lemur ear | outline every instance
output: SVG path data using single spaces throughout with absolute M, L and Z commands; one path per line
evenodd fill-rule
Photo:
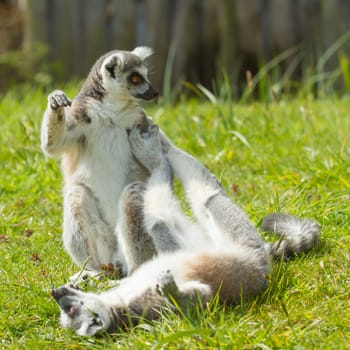
M 121 66 L 122 62 L 120 58 L 117 56 L 115 55 L 111 57 L 107 63 L 106 61 L 105 68 L 106 70 L 112 78 L 116 78 L 116 69 Z
M 143 60 L 152 55 L 153 54 L 153 50 L 149 47 L 143 46 L 138 46 L 140 47 L 136 47 L 131 53 L 139 57 Z

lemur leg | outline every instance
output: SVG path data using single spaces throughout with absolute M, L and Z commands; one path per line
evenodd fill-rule
M 257 232 L 243 211 L 236 206 L 226 195 L 219 181 L 201 164 L 194 158 L 185 152 L 175 147 L 170 146 L 167 154 L 167 158 L 175 173 L 182 183 L 194 214 L 197 218 L 198 222 L 212 237 L 213 242 L 221 245 L 220 236 L 224 239 L 228 238 L 240 244 L 246 245 L 263 250 L 262 242 Z
M 86 262 L 86 268 L 93 270 L 94 274 L 100 272 L 101 266 L 111 263 L 116 264 L 117 241 L 112 229 L 104 218 L 99 208 L 98 200 L 89 188 L 83 185 L 70 186 L 66 191 L 64 197 L 64 227 L 63 240 L 65 248 L 75 263 L 82 267 Z
M 72 142 L 77 141 L 83 136 L 83 128 L 79 126 L 86 126 L 87 123 L 79 123 L 71 114 L 74 109 L 72 106 L 72 102 L 65 94 L 65 93 L 59 90 L 56 90 L 48 95 L 48 104 L 43 119 L 41 129 L 41 146 L 44 152 L 49 155 L 53 155 L 64 151 Z
M 171 169 L 167 161 L 162 152 L 159 135 L 158 127 L 152 124 L 146 132 L 141 132 L 140 128 L 136 127 L 132 129 L 129 138 L 130 144 L 136 158 L 150 171 L 151 175 L 146 185 L 146 189 L 144 195 L 144 212 L 145 224 L 147 231 L 153 239 L 156 248 L 158 252 L 174 251 L 184 246 L 184 232 L 190 228 L 192 224 L 183 214 L 179 205 L 173 194 L 171 186 Z
M 126 187 L 123 192 L 120 202 L 119 215 L 119 223 L 117 229 L 118 242 L 124 257 L 126 266 L 126 273 L 129 274 L 133 272 L 137 267 L 147 260 L 151 259 L 157 253 L 152 239 L 145 229 L 143 208 L 144 202 L 145 184 L 141 182 L 134 182 Z

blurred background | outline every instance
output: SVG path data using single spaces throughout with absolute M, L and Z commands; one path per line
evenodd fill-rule
M 254 90 L 256 94 L 264 94 L 267 88 L 277 96 L 283 92 L 292 92 L 302 88 L 318 93 L 320 88 L 326 92 L 350 92 L 350 0 L 344 0 L 36 0 L 0 0 L 0 90 L 6 90 L 15 84 L 27 82 L 47 85 L 85 77 L 94 61 L 105 52 L 112 49 L 132 49 L 138 45 L 149 45 L 156 51 L 151 61 L 151 80 L 164 94 L 175 93 L 185 90 L 196 93 L 220 90 L 220 86 L 229 85 L 231 94 L 242 96 L 245 92 Z

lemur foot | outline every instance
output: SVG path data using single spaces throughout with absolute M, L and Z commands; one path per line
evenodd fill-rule
M 133 127 L 129 135 L 129 141 L 131 145 L 132 151 L 135 157 L 151 172 L 156 168 L 160 167 L 163 157 L 162 150 L 159 133 L 159 129 L 157 125 L 150 125 L 146 131 L 141 131 L 141 127 L 137 126 Z
M 72 101 L 67 97 L 63 91 L 59 90 L 56 90 L 49 94 L 48 99 L 50 106 L 53 109 L 57 109 L 61 107 L 64 107 L 71 106 Z
M 159 136 L 163 154 L 166 155 L 173 146 L 170 141 L 167 137 L 162 131 L 163 130 L 159 130 Z M 154 125 L 155 125 L 153 121 L 150 117 L 147 117 L 146 122 L 147 120 L 147 124 L 145 124 L 141 125 L 141 132 L 144 132 L 145 127 L 148 128 L 149 128 Z

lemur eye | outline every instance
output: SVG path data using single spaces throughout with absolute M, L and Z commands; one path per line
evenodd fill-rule
M 94 318 L 92 321 L 92 325 L 102 326 L 103 325 L 101 320 L 99 319 L 101 318 Z
M 96 325 L 102 325 L 101 318 L 100 320 L 99 314 L 91 310 L 88 311 L 91 313 L 92 321 L 92 323 Z
M 128 79 L 130 83 L 134 84 L 132 85 L 137 85 L 143 82 L 144 80 L 144 79 L 139 73 L 135 72 L 131 74 Z

